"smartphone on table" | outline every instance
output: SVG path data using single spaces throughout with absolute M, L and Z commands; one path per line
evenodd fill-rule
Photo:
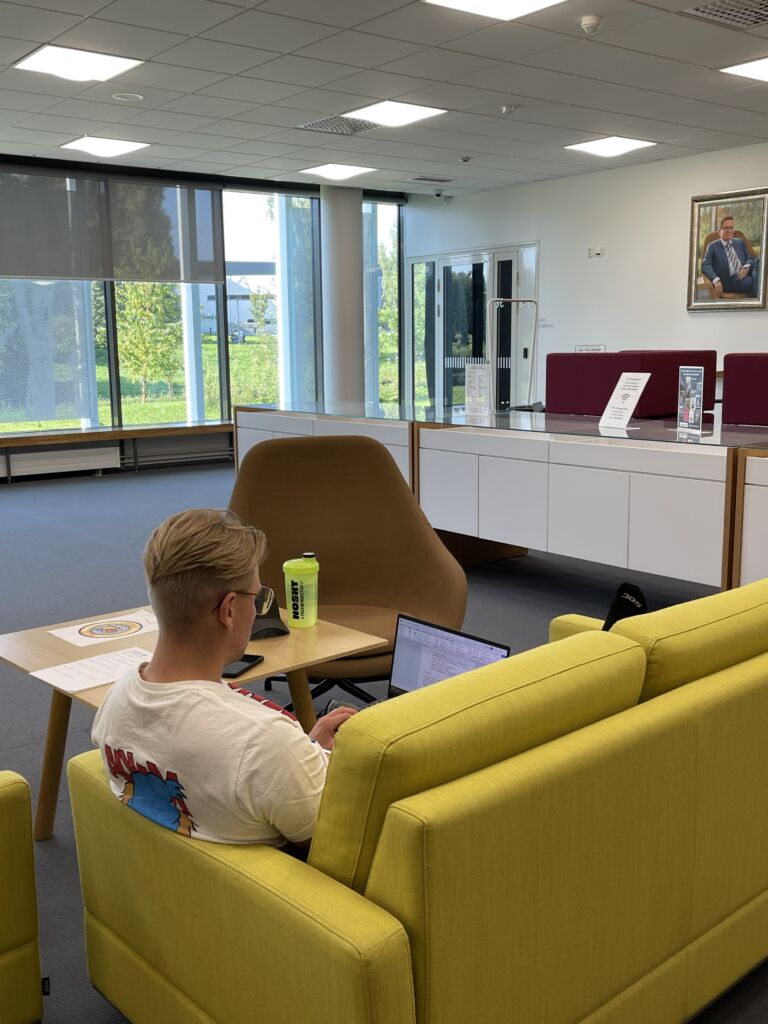
M 244 654 L 242 659 L 228 664 L 223 668 L 222 675 L 222 679 L 236 679 L 243 675 L 251 669 L 263 662 L 264 658 L 262 655 L 254 654 Z

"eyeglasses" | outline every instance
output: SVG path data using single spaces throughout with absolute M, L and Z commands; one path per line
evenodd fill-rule
M 273 605 L 275 597 L 274 591 L 270 587 L 262 586 L 257 593 L 236 590 L 232 592 L 242 596 L 249 596 L 254 598 L 254 603 L 257 616 L 262 616 L 267 614 Z M 212 613 L 217 612 L 226 596 L 225 594 L 217 605 L 212 609 Z

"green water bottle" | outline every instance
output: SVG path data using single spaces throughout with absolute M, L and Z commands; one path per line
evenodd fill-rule
M 287 622 L 291 628 L 307 628 L 315 625 L 317 621 L 319 564 L 313 552 L 304 552 L 301 558 L 289 560 L 283 563 L 285 579 Z

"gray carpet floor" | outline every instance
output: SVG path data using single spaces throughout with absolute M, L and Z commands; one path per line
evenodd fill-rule
M 192 506 L 226 507 L 234 479 L 231 465 L 20 481 L 0 488 L 0 560 L 4 583 L 0 633 L 94 615 L 146 603 L 146 594 L 141 567 L 141 552 L 150 531 L 170 513 Z M 602 616 L 626 571 L 540 554 L 470 568 L 466 631 L 510 644 L 514 654 L 545 642 L 550 618 L 569 611 Z M 54 838 L 35 845 L 43 974 L 51 978 L 51 994 L 46 1000 L 46 1024 L 118 1024 L 124 1019 L 88 983 L 82 935 L 82 914 L 74 839 L 67 790 L 62 785 Z M 49 704 L 48 688 L 0 662 L 0 766 L 23 773 L 36 793 Z M 764 1024 L 768 1019 L 768 967 L 758 969 L 696 1019 L 697 1024 Z M 710 588 L 633 573 L 632 580 L 642 586 L 652 609 L 705 595 Z M 75 703 L 71 717 L 67 757 L 89 749 L 92 713 Z M 287 698 L 287 688 L 277 684 L 274 696 Z

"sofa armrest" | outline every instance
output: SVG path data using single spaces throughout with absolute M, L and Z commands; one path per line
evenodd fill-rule
M 42 1017 L 42 1005 L 32 833 L 30 794 L 27 782 L 15 772 L 3 770 L 0 774 L 0 909 L 0 1020 L 8 1024 L 37 1020 Z
M 283 1024 L 304 1020 L 332 1020 L 336 1024 L 368 1024 L 391 1020 L 410 1024 L 414 1019 L 413 985 L 408 940 L 402 925 L 389 913 L 305 863 L 271 847 L 226 845 L 190 840 L 149 821 L 115 799 L 108 787 L 99 752 L 94 751 L 71 760 L 68 769 L 86 919 L 89 972 L 94 985 L 135 1024 L 154 1021 L 158 1004 L 184 1008 L 188 1020 L 219 1020 L 235 1024 L 258 1019 Z
M 603 620 L 577 614 L 570 614 L 557 617 L 550 622 L 549 633 L 549 643 L 589 631 L 601 631 L 603 627 Z

